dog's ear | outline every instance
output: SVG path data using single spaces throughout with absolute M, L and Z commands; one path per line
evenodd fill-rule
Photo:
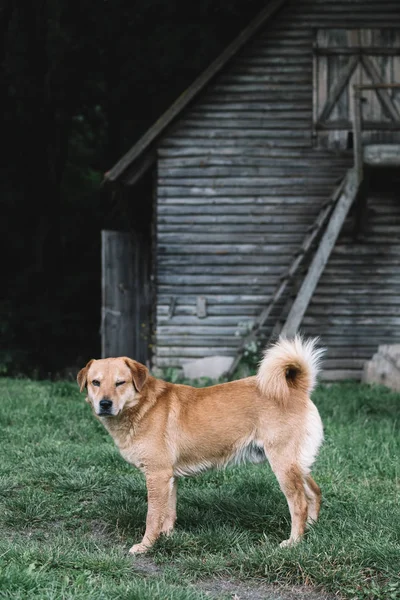
M 141 392 L 148 377 L 149 373 L 147 367 L 138 362 L 127 357 L 124 357 L 124 360 L 131 372 L 134 385 L 137 391 Z
M 94 361 L 94 359 L 91 359 L 86 365 L 85 367 L 78 372 L 77 377 L 77 382 L 80 388 L 80 392 L 82 392 L 83 388 L 87 386 L 87 373 L 89 368 Z

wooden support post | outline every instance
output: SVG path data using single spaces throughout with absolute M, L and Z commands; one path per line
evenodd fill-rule
M 354 158 L 354 163 L 357 179 L 357 183 L 360 184 L 363 178 L 363 164 L 364 158 L 363 158 L 362 135 L 362 117 L 361 113 L 362 109 L 361 104 L 361 91 L 357 86 L 353 86 L 353 101 L 353 136 Z
M 357 175 L 354 169 L 350 169 L 347 174 L 345 184 L 342 193 L 332 214 L 326 230 L 312 261 L 309 269 L 290 311 L 281 334 L 290 337 L 295 335 L 301 323 L 317 284 L 328 260 L 349 210 L 357 194 L 358 188 L 358 182 Z

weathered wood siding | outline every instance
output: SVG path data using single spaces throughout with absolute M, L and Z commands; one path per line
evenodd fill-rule
M 150 279 L 150 252 L 148 246 L 148 237 L 137 233 L 131 233 L 103 230 L 101 234 L 102 240 L 102 299 L 101 322 L 101 337 L 102 357 L 129 356 L 145 364 L 149 362 L 150 357 L 149 338 L 149 315 L 151 310 Z
M 326 374 L 329 379 L 360 378 L 364 361 L 371 358 L 380 344 L 400 342 L 400 169 L 382 170 L 378 168 L 370 175 L 370 190 L 367 205 L 365 231 L 360 239 L 355 242 L 353 238 L 356 214 L 355 208 L 348 218 L 319 283 L 303 321 L 303 331 L 307 334 L 318 335 L 329 350 L 324 363 Z
M 313 46 L 318 28 L 371 28 L 400 27 L 400 8 L 398 0 L 296 0 L 288 4 L 273 21 L 271 26 L 238 55 L 164 139 L 159 148 L 157 191 L 157 309 L 154 362 L 159 367 L 178 366 L 190 359 L 216 354 L 233 355 L 239 341 L 237 334 L 241 324 L 254 319 L 268 302 L 281 276 L 321 207 L 352 163 L 352 153 L 338 154 L 316 147 L 313 132 Z M 305 317 L 304 332 L 320 335 L 329 348 L 326 365 L 336 377 L 338 369 L 349 369 L 346 359 L 352 359 L 351 374 L 359 375 L 362 360 L 369 357 L 385 335 L 384 341 L 400 341 L 400 317 L 390 317 L 385 301 L 377 302 L 384 286 L 392 291 L 383 295 L 394 311 L 399 310 L 400 280 L 396 272 L 398 247 L 388 239 L 400 238 L 400 222 L 396 206 L 378 187 L 370 203 L 376 210 L 374 227 L 366 244 L 355 245 L 349 237 L 342 236 Z M 371 279 L 371 256 L 381 256 L 378 273 Z M 206 317 L 197 314 L 198 296 L 206 297 Z M 373 305 L 377 307 L 363 330 L 362 321 Z M 329 297 L 336 299 L 335 310 L 330 311 Z M 387 327 L 382 327 L 382 311 L 387 318 Z M 357 331 L 353 334 L 350 322 L 357 322 Z M 381 232 L 378 244 L 376 228 Z M 377 300 L 369 302 L 369 293 Z M 267 326 L 273 326 L 274 314 Z

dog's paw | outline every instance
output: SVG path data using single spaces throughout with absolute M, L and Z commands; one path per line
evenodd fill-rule
M 283 541 L 278 545 L 282 548 L 285 548 L 294 546 L 299 540 L 294 540 L 291 538 L 288 539 Z
M 145 553 L 149 548 L 149 547 L 142 543 L 141 543 L 133 545 L 130 549 L 129 552 L 129 553 L 135 555 L 133 554 L 138 554 Z
M 174 525 L 172 524 L 168 525 L 164 525 L 162 529 L 161 530 L 161 534 L 162 534 L 168 537 L 173 534 L 174 529 Z

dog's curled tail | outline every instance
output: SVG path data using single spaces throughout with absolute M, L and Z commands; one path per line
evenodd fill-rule
M 315 348 L 319 338 L 304 340 L 297 334 L 293 340 L 282 338 L 266 350 L 263 358 L 260 363 L 257 375 L 257 383 L 260 390 L 263 394 L 274 397 L 277 402 L 286 405 L 293 391 L 299 391 L 309 396 L 315 385 L 321 357 L 325 350 L 321 348 Z

